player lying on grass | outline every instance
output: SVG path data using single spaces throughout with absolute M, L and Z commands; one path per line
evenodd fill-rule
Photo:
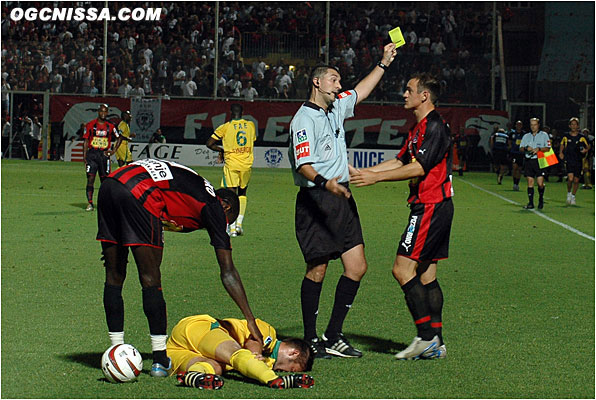
M 307 342 L 300 339 L 287 339 L 283 341 L 278 340 L 275 329 L 264 321 L 256 319 L 256 324 L 264 339 L 262 350 L 259 343 L 252 338 L 247 326 L 247 321 L 231 318 L 220 320 L 207 315 L 197 315 L 184 318 L 175 326 L 167 343 L 167 352 L 172 361 L 171 374 L 178 373 L 177 378 L 182 384 L 203 389 L 220 389 L 224 383 L 221 374 L 234 369 L 245 376 L 277 389 L 302 388 L 311 388 L 314 384 L 314 378 L 305 374 L 295 374 L 280 376 L 274 371 L 297 372 L 310 370 L 313 364 L 314 356 Z

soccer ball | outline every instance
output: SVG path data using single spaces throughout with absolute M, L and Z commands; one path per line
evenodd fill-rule
M 133 381 L 138 377 L 143 367 L 141 354 L 135 347 L 129 344 L 119 344 L 109 347 L 103 354 L 101 362 L 102 364 L 102 370 L 106 378 L 113 383 L 121 383 Z

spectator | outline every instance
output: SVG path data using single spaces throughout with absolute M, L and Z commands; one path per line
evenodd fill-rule
M 281 73 L 276 78 L 276 83 L 275 85 L 278 90 L 279 93 L 282 93 L 283 91 L 284 86 L 288 87 L 292 84 L 292 80 L 287 74 L 287 72 L 285 68 L 281 68 Z
M 173 94 L 176 95 L 183 95 L 182 86 L 184 83 L 186 78 L 186 74 L 181 65 L 177 65 L 176 70 L 173 75 Z
M 126 98 L 127 98 L 131 95 L 132 87 L 128 82 L 128 78 L 124 78 L 123 83 L 118 89 L 118 93 L 121 97 Z
M 279 93 L 278 89 L 274 86 L 273 81 L 274 80 L 269 80 L 265 89 L 264 93 L 264 97 L 270 99 L 276 99 L 279 97 Z
M 187 76 L 184 83 L 182 87 L 183 92 L 183 96 L 190 97 L 195 96 L 198 88 L 197 87 L 196 83 L 192 80 L 190 76 Z
M 243 89 L 241 93 L 245 100 L 250 102 L 254 101 L 254 97 L 258 97 L 258 92 L 252 85 L 252 81 L 248 81 L 247 84 L 246 88 Z
M 152 136 L 149 141 L 149 143 L 162 143 L 160 144 L 166 143 L 166 139 L 162 132 L 160 128 L 158 128 L 154 134 Z
M 229 92 L 230 96 L 235 97 L 240 97 L 241 90 L 242 88 L 242 84 L 240 80 L 239 81 L 239 76 L 238 74 L 234 74 L 232 79 L 227 82 L 226 86 Z
M 93 81 L 92 79 L 91 81 L 89 90 L 89 94 L 92 96 L 95 96 L 100 93 L 99 92 L 98 88 L 96 88 L 94 79 Z
M 134 88 L 130 91 L 130 96 L 134 97 L 141 98 L 145 96 L 145 93 L 139 82 L 137 81 Z

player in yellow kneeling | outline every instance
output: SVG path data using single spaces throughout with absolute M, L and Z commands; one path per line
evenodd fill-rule
M 247 200 L 246 193 L 251 174 L 252 165 L 254 160 L 253 150 L 256 137 L 256 132 L 254 122 L 242 118 L 243 109 L 240 104 L 231 104 L 231 120 L 218 127 L 207 141 L 206 146 L 215 151 L 219 152 L 218 162 L 224 162 L 223 175 L 221 186 L 232 190 L 238 195 L 240 203 L 240 211 L 237 220 L 230 225 L 230 235 L 234 237 L 243 234 L 243 230 L 242 225 L 246 209 Z M 223 147 L 215 144 L 220 141 Z
M 274 371 L 298 372 L 311 370 L 314 358 L 308 343 L 300 339 L 278 340 L 275 329 L 264 321 L 256 318 L 256 324 L 263 336 L 264 344 L 262 349 L 257 341 L 252 339 L 245 320 L 229 318 L 220 320 L 205 314 L 186 317 L 175 326 L 167 343 L 167 353 L 172 361 L 171 375 L 176 373 L 179 381 L 183 384 L 204 389 L 220 389 L 223 385 L 222 373 L 232 370 L 236 370 L 246 377 L 256 380 L 273 388 L 285 389 L 292 388 L 308 388 L 314 385 L 313 378 L 305 374 L 295 374 L 280 376 Z

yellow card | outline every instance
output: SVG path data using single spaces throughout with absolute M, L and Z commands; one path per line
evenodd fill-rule
M 397 49 L 405 44 L 405 40 L 402 34 L 400 27 L 397 27 L 389 31 L 389 35 L 392 41 L 396 46 Z

